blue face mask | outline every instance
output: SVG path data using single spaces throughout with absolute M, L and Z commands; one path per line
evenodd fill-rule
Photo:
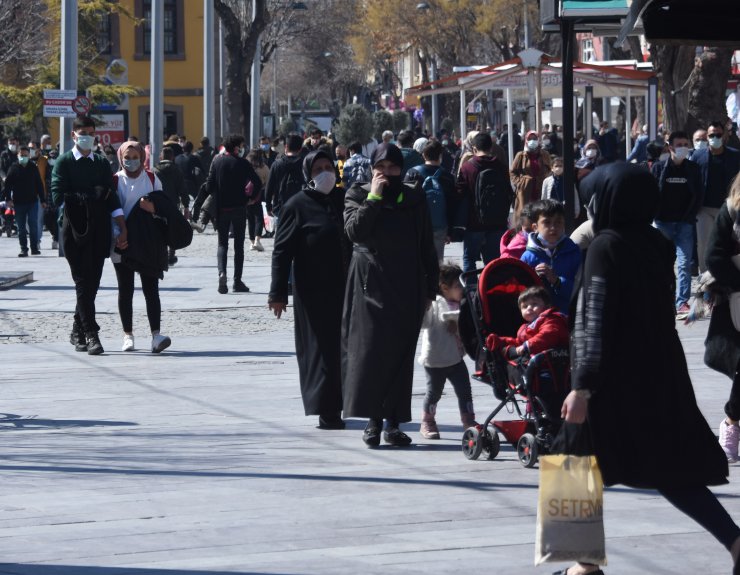
M 541 235 L 543 234 L 538 233 L 537 236 L 538 241 L 544 246 L 545 246 L 549 248 L 555 247 L 557 244 L 557 242 L 553 244 L 551 244 Z
M 262 144 L 261 147 L 262 150 L 266 152 L 268 152 L 270 149 L 270 145 L 268 144 Z
M 123 165 L 124 169 L 129 172 L 135 172 L 139 170 L 141 163 L 139 159 L 123 159 Z

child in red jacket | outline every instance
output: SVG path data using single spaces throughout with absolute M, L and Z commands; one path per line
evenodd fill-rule
M 535 231 L 535 222 L 532 222 L 531 213 L 531 204 L 527 204 L 522 209 L 517 227 L 512 228 L 506 231 L 502 237 L 500 243 L 500 257 L 511 257 L 519 260 L 526 250 L 529 234 L 530 232 Z
M 517 300 L 525 323 L 519 329 L 516 337 L 507 337 L 490 334 L 485 343 L 490 350 L 501 352 L 504 357 L 511 360 L 526 356 L 531 356 L 549 349 L 568 346 L 569 340 L 569 334 L 566 317 L 555 308 L 551 306 L 550 294 L 546 288 L 538 286 L 529 288 L 522 292 Z

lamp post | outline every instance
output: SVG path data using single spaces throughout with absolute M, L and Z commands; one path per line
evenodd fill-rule
M 261 42 L 258 37 L 251 71 L 251 108 L 250 139 L 248 143 L 250 148 L 255 145 L 259 140 L 261 129 L 260 81 L 261 65 Z M 252 21 L 256 20 L 257 16 L 257 7 L 258 3 L 253 1 L 252 4 Z
M 438 133 L 438 97 L 436 93 L 431 95 L 431 119 L 432 135 L 436 137 Z M 432 89 L 437 88 L 434 84 L 435 80 L 437 80 L 437 71 L 436 54 L 430 54 L 430 80 Z M 429 10 L 433 7 L 427 2 L 421 2 L 417 4 L 416 9 L 424 11 Z
M 164 48 L 164 13 L 163 2 L 151 2 L 151 8 L 150 75 L 150 131 L 149 135 L 150 153 L 150 162 L 151 168 L 157 163 L 163 135 L 163 121 L 164 117 L 163 102 L 164 95 L 163 80 Z
M 63 0 L 62 4 L 61 27 L 61 82 L 60 89 L 65 90 L 77 90 L 78 86 L 78 0 Z M 60 155 L 72 147 L 71 135 L 73 118 L 61 117 L 60 122 Z M 62 244 L 59 241 L 60 249 Z
M 214 4 L 213 0 L 204 0 L 204 80 L 203 99 L 204 103 L 203 116 L 203 131 L 205 136 L 213 143 L 215 139 L 215 116 L 214 71 Z

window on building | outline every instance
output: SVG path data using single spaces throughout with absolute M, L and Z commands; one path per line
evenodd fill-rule
M 596 61 L 593 39 L 589 38 L 582 41 L 582 61 L 587 62 Z
M 178 12 L 176 0 L 164 0 L 163 16 L 164 24 L 164 35 L 163 39 L 164 47 L 164 54 L 169 55 L 173 55 L 178 53 Z M 144 0 L 142 8 L 144 21 L 143 30 L 143 53 L 149 56 L 151 49 L 151 0 Z
M 105 13 L 100 16 L 100 18 L 98 27 L 97 42 L 98 51 L 102 54 L 108 55 L 112 53 L 112 17 L 110 13 Z

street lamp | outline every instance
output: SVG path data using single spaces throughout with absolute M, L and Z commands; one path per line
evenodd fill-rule
M 437 108 L 438 104 L 437 93 L 431 95 L 431 108 L 432 130 L 432 135 L 436 137 L 438 133 L 437 125 L 438 121 L 438 110 Z M 437 78 L 436 54 L 430 54 L 430 80 L 432 89 L 435 88 L 434 83 Z M 416 7 L 417 10 L 429 10 L 432 8 L 428 2 L 419 2 Z

